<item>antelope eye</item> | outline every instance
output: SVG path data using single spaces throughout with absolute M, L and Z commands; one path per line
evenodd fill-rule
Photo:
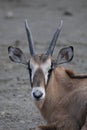
M 53 68 L 49 69 L 48 73 L 50 74 L 51 73 L 53 69 L 51 69 Z
M 28 68 L 30 75 L 31 78 L 32 70 L 30 66 L 30 64 L 29 63 Z
M 48 71 L 48 78 L 51 74 L 53 69 L 53 64 L 51 64 L 51 67 Z
M 32 70 L 29 65 L 28 69 L 31 74 Z
M 28 68 L 30 73 L 31 71 L 32 73 L 32 69 L 30 68 Z
M 51 62 L 51 67 L 48 72 L 49 73 L 51 73 L 53 69 L 53 64 Z

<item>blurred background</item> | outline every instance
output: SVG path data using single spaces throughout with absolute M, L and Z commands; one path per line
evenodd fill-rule
M 72 69 L 78 73 L 86 73 L 87 75 L 87 0 L 0 0 L 0 130 L 27 130 L 34 127 L 38 124 L 40 124 L 44 123 L 44 121 L 41 117 L 39 113 L 32 102 L 30 95 L 31 87 L 30 89 L 28 72 L 25 66 L 13 63 L 9 60 L 8 53 L 8 46 L 11 45 L 15 45 L 16 47 L 20 47 L 26 55 L 26 56 L 29 60 L 29 56 L 30 58 L 27 40 L 24 24 L 24 20 L 27 19 L 32 33 L 35 44 L 36 49 L 38 53 L 44 53 L 46 50 L 62 18 L 63 22 L 63 25 L 62 30 L 58 39 L 56 47 L 54 53 L 54 57 L 57 57 L 58 51 L 59 53 L 60 48 L 71 45 L 74 46 L 74 58 L 72 62 L 63 66 L 68 67 Z

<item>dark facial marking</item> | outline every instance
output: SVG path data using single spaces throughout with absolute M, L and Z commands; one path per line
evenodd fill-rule
M 44 75 L 41 69 L 37 69 L 34 76 L 33 81 L 33 86 L 38 86 L 38 87 L 45 84 L 45 80 Z
M 32 69 L 30 67 L 30 62 L 29 60 L 28 66 L 29 74 L 31 86 L 32 88 L 32 83 L 31 79 L 32 73 Z
M 48 84 L 53 70 L 53 64 L 51 62 L 51 67 L 48 72 L 48 77 L 47 84 Z

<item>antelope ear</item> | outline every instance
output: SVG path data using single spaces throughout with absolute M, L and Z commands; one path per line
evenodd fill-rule
M 60 64 L 61 64 L 69 62 L 73 59 L 74 53 L 74 48 L 71 46 L 61 49 L 58 55 L 57 59 L 57 63 Z
M 16 47 L 9 46 L 8 49 L 9 59 L 10 57 L 11 61 L 18 63 L 26 64 L 27 66 L 27 61 L 24 54 L 19 48 L 14 48 Z

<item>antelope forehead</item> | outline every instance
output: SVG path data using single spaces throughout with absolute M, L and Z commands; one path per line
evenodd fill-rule
M 41 65 L 37 63 L 32 59 L 30 61 L 30 68 L 33 69 L 31 70 L 35 72 L 38 68 L 40 68 L 44 71 L 42 72 L 47 72 L 51 67 L 51 59 L 49 59 L 44 63 L 41 64 Z
M 51 59 L 48 59 L 45 63 L 41 65 L 41 67 L 44 72 L 48 71 L 51 67 Z

